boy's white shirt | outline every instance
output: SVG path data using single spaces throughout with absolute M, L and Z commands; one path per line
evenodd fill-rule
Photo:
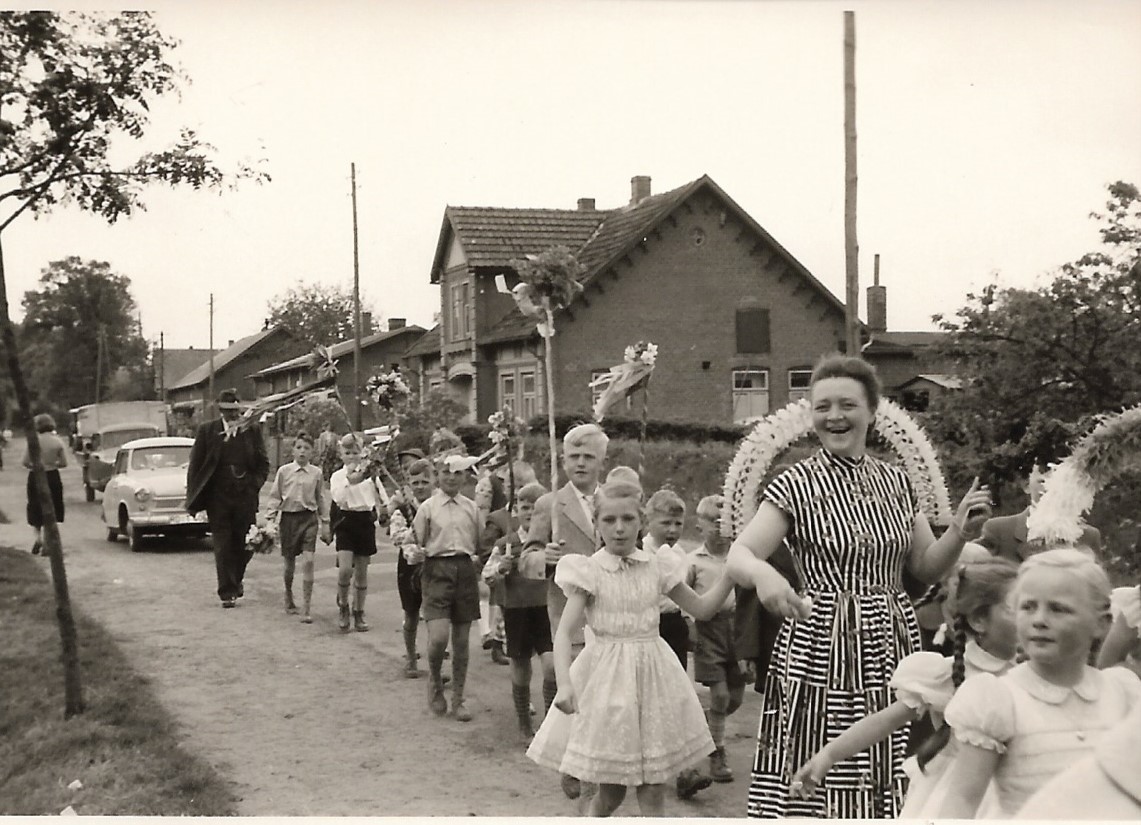
M 667 596 L 663 594 L 660 598 L 659 607 L 660 613 L 681 613 L 688 619 L 693 618 L 685 614 L 675 602 Z M 663 542 L 659 543 L 652 535 L 648 534 L 643 539 L 643 549 L 651 553 L 655 553 L 662 547 L 674 547 Z M 683 552 L 680 554 L 685 558 L 688 564 L 688 555 Z
M 356 510 L 376 508 L 380 500 L 380 494 L 376 491 L 383 485 L 378 485 L 375 480 L 369 477 L 355 484 L 348 483 L 346 468 L 343 467 L 333 473 L 330 479 L 330 497 L 340 508 L 348 510 Z M 368 508 L 360 508 L 360 504 L 367 504 Z M 367 495 L 365 491 L 371 489 L 371 496 Z M 387 503 L 387 496 L 383 499 Z

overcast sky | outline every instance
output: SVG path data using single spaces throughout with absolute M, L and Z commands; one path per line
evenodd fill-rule
M 264 157 L 273 182 L 219 195 L 153 189 L 145 213 L 111 226 L 68 209 L 38 221 L 23 217 L 4 234 L 12 312 L 48 262 L 70 255 L 104 261 L 132 280 L 146 336 L 172 347 L 208 345 L 208 294 L 215 293 L 215 345 L 260 329 L 268 301 L 299 281 L 352 284 L 350 163 L 357 163 L 361 290 L 380 315 L 430 326 L 440 299 L 428 276 L 445 205 L 574 208 L 578 197 L 594 197 L 600 209 L 627 203 L 632 175 L 649 175 L 657 193 L 707 174 L 843 300 L 843 10 L 856 10 L 861 301 L 878 251 L 891 329 L 931 329 L 930 315 L 961 307 L 966 293 L 996 279 L 1002 285 L 1029 286 L 1097 244 L 1090 212 L 1104 207 L 1106 184 L 1119 179 L 1141 184 L 1141 2 L 773 2 L 405 0 L 198 2 L 154 6 L 161 27 L 182 42 L 173 57 L 192 81 L 180 98 L 156 108 L 149 138 L 173 138 L 181 125 L 193 126 L 229 160 Z

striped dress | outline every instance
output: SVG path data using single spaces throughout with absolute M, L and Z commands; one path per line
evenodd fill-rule
M 782 624 L 765 684 L 764 700 L 748 802 L 750 817 L 894 818 L 902 807 L 907 781 L 902 769 L 908 732 L 907 727 L 831 769 L 813 798 L 805 800 L 789 797 L 791 775 L 828 742 L 858 720 L 892 703 L 889 681 L 899 662 L 920 648 L 919 626 L 902 581 L 917 510 L 916 499 L 905 471 L 866 455 L 855 459 L 820 451 L 779 475 L 766 489 L 763 497 L 785 512 L 791 522 L 787 540 L 807 595 L 813 600 L 809 619 Z

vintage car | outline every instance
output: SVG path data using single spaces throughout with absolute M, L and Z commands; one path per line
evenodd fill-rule
M 86 501 L 94 501 L 96 491 L 103 491 L 113 472 L 113 466 L 120 448 L 128 442 L 138 439 L 161 436 L 160 427 L 145 423 L 110 425 L 94 433 L 86 443 L 82 445 L 82 467 Z
M 204 511 L 192 517 L 185 510 L 187 468 L 193 439 L 180 437 L 151 437 L 130 441 L 120 447 L 114 461 L 112 474 L 105 487 L 102 504 L 103 521 L 107 526 L 107 541 L 115 541 L 120 534 L 125 536 L 132 551 L 140 551 L 144 535 L 179 535 L 201 538 L 209 531 Z

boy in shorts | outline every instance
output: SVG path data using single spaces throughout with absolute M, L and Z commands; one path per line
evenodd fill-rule
M 696 644 L 694 650 L 694 673 L 696 681 L 710 688 L 710 704 L 706 718 L 716 750 L 710 755 L 710 777 L 717 782 L 733 782 L 734 776 L 726 761 L 724 746 L 725 719 L 741 706 L 746 680 L 740 668 L 734 645 L 734 596 L 730 594 L 720 611 L 709 621 L 696 621 Z M 724 572 L 730 542 L 721 535 L 720 526 L 723 497 L 718 494 L 701 499 L 696 510 L 698 528 L 705 543 L 690 554 L 689 585 L 699 594 L 706 592 Z
M 434 474 L 431 462 L 421 458 L 414 460 L 403 469 L 414 500 L 408 502 L 403 491 L 397 491 L 389 502 L 393 512 L 389 526 L 391 540 L 398 550 L 397 567 L 397 586 L 403 614 L 402 628 L 406 652 L 406 664 L 404 673 L 406 678 L 420 678 L 424 673 L 418 668 L 417 637 L 422 601 L 421 575 L 424 552 L 417 543 L 412 523 L 419 506 L 434 493 Z
M 310 610 L 314 580 L 315 546 L 319 531 L 323 542 L 327 544 L 330 540 L 328 505 L 321 470 L 309 461 L 314 446 L 312 439 L 306 433 L 298 433 L 293 442 L 293 461 L 279 467 L 270 491 L 270 513 L 278 513 L 279 537 L 284 567 L 285 609 L 288 614 L 298 614 L 292 591 L 297 556 L 302 556 L 303 598 L 302 623 L 313 623 Z
M 459 722 L 473 719 L 464 702 L 464 690 L 469 659 L 469 625 L 479 617 L 478 580 L 475 563 L 478 554 L 480 518 L 475 501 L 459 493 L 474 462 L 470 458 L 450 454 L 441 463 L 437 491 L 419 506 L 413 524 L 417 544 L 424 552 L 421 580 L 422 586 L 422 609 L 428 632 L 429 688 L 429 707 L 436 716 L 444 716 L 448 711 L 441 675 L 441 669 L 450 634 L 452 646 L 452 714 Z
M 367 462 L 363 457 L 363 442 L 359 435 L 350 432 L 340 439 L 339 446 L 343 466 L 333 474 L 330 480 L 331 518 L 337 553 L 339 628 L 347 632 L 350 628 L 350 612 L 349 589 L 353 586 L 351 616 L 356 632 L 367 632 L 370 628 L 364 617 L 364 606 L 367 593 L 367 573 L 371 558 L 377 551 L 375 536 L 379 501 L 376 485 Z
M 506 633 L 506 650 L 511 666 L 512 695 L 522 741 L 527 745 L 534 734 L 531 717 L 531 658 L 538 655 L 543 675 L 543 694 L 545 710 L 549 710 L 557 690 L 554 668 L 552 636 L 547 607 L 547 584 L 545 580 L 523 577 L 515 567 L 528 535 L 535 504 L 547 491 L 541 483 L 533 482 L 524 486 L 517 494 L 515 512 L 517 527 L 497 542 L 483 571 L 485 581 L 496 583 L 503 598 L 503 614 Z

